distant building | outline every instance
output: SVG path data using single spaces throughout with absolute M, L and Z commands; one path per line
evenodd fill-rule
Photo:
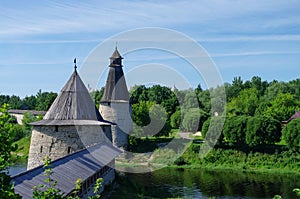
M 109 72 L 106 83 L 105 87 L 104 94 L 101 100 L 99 110 L 102 115 L 104 119 L 115 123 L 116 125 L 111 127 L 112 134 L 109 137 L 115 147 L 126 149 L 128 145 L 128 136 L 132 129 L 131 110 L 131 106 L 129 100 L 129 95 L 122 67 L 122 58 L 116 47 L 110 59 Z

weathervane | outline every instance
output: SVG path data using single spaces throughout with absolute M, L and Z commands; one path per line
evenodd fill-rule
M 76 57 L 74 60 L 74 68 L 76 71 L 77 67 L 76 62 Z

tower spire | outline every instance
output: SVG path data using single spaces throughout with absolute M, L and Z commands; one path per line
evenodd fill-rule
M 74 66 L 75 72 L 77 70 L 76 59 L 75 57 L 74 59 Z

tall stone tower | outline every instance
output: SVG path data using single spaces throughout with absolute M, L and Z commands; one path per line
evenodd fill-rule
M 87 90 L 77 72 L 76 67 L 76 60 L 74 60 L 75 64 L 75 68 L 73 73 L 59 94 L 42 120 L 37 122 L 31 123 L 33 127 L 27 168 L 28 170 L 43 164 L 43 157 L 48 156 L 53 160 L 63 157 L 71 153 L 78 151 L 94 144 L 104 142 L 105 138 L 104 134 L 111 135 L 111 123 L 107 122 L 103 119 L 91 98 Z
M 122 149 L 126 149 L 128 145 L 128 135 L 132 129 L 131 110 L 131 106 L 129 100 L 129 95 L 122 67 L 122 58 L 116 47 L 110 59 L 109 72 L 106 83 L 103 96 L 101 100 L 99 110 L 102 115 L 104 119 L 115 123 L 116 125 L 111 127 L 112 134 L 109 139 L 112 140 L 113 145 L 117 147 Z

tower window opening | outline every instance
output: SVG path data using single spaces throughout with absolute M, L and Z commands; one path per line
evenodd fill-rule
M 55 132 L 58 132 L 58 126 L 56 124 L 55 128 Z
M 41 154 L 43 150 L 43 146 L 41 146 L 40 148 L 40 152 Z
M 72 153 L 71 152 L 71 148 L 72 147 L 68 146 L 68 154 Z

